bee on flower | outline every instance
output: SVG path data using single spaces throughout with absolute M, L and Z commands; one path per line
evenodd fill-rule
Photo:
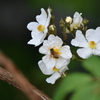
M 43 44 L 44 45 L 40 47 L 39 50 L 40 54 L 41 53 L 46 55 L 42 57 L 42 60 L 45 65 L 48 69 L 52 69 L 55 65 L 57 68 L 58 69 L 65 65 L 66 63 L 68 66 L 71 56 L 72 58 L 72 54 L 70 50 L 70 47 L 67 45 L 62 46 L 63 44 L 63 42 L 61 38 L 57 36 L 51 35 L 49 35 L 48 38 L 48 40 L 44 40 Z
M 30 44 L 37 46 L 41 44 L 44 40 L 44 39 L 46 36 L 48 32 L 48 27 L 50 23 L 51 15 L 49 7 L 47 10 L 47 14 L 46 12 L 42 7 L 41 9 L 41 14 L 36 16 L 36 18 L 37 22 L 30 22 L 27 26 L 27 28 L 31 31 L 33 31 L 31 33 L 32 39 L 27 43 Z

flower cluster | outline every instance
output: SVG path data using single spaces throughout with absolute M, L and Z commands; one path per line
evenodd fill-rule
M 47 75 L 51 75 L 50 77 L 46 79 L 47 82 L 53 84 L 54 84 L 56 80 L 62 76 L 65 71 L 69 69 L 68 66 L 71 60 L 76 60 L 76 58 L 80 59 L 85 59 L 91 56 L 92 54 L 100 56 L 100 27 L 98 27 L 95 29 L 87 29 L 87 25 L 88 21 L 87 19 L 83 19 L 81 15 L 83 14 L 81 13 L 75 12 L 75 13 L 72 19 L 70 16 L 67 16 L 64 21 L 62 18 L 60 21 L 60 25 L 62 29 L 62 32 L 64 36 L 66 35 L 67 37 L 67 33 L 70 33 L 73 37 L 74 35 L 74 39 L 71 40 L 71 45 L 77 47 L 81 47 L 77 50 L 77 54 L 75 56 L 75 53 L 71 52 L 73 50 L 70 50 L 70 46 L 65 43 L 63 39 L 62 39 L 58 36 L 57 35 L 56 27 L 54 23 L 54 17 L 51 13 L 52 10 L 49 8 L 47 9 L 47 13 L 42 7 L 41 10 L 41 14 L 36 16 L 36 18 L 37 22 L 30 22 L 27 26 L 27 27 L 31 32 L 32 39 L 27 43 L 33 45 L 38 46 L 42 43 L 44 44 L 39 48 L 39 52 L 44 55 L 40 61 L 39 60 L 38 65 L 43 74 Z
M 57 79 L 62 76 L 60 75 L 68 69 L 67 67 L 68 63 L 69 65 L 70 59 L 72 56 L 71 52 L 70 51 L 70 47 L 67 45 L 62 46 L 63 42 L 58 36 L 50 35 L 49 34 L 48 40 L 44 40 L 43 44 L 44 45 L 40 47 L 39 52 L 43 54 L 45 54 L 45 55 L 42 59 L 38 64 L 41 70 L 44 74 L 48 75 L 52 74 L 52 76 L 46 80 L 49 84 L 50 83 L 54 84 L 56 80 Z

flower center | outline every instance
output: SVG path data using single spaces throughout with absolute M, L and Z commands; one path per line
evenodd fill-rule
M 55 66 L 51 69 L 55 72 L 57 72 L 61 69 L 57 69 Z
M 51 57 L 56 58 L 56 59 L 60 57 L 59 56 L 61 53 L 59 48 L 52 48 L 51 50 L 50 48 Z
M 43 25 L 40 25 L 37 27 L 38 31 L 43 32 L 45 28 Z
M 90 41 L 89 43 L 89 47 L 93 49 L 95 49 L 97 44 L 93 41 Z

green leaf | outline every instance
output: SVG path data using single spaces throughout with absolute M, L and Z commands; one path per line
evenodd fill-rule
M 78 86 L 78 90 L 80 86 L 80 88 L 86 84 L 89 84 L 87 83 L 91 82 L 92 79 L 91 76 L 87 75 L 89 74 L 81 73 L 71 73 L 73 74 L 69 74 L 61 83 L 57 89 L 54 96 L 53 100 L 64 100 L 64 99 L 66 95 L 67 94 L 71 92 L 72 91 L 74 91 Z
M 95 100 L 100 100 L 100 94 L 99 92 Z
M 96 88 L 97 89 L 98 88 L 98 84 L 100 83 L 95 82 L 91 82 L 91 84 L 85 87 L 84 88 L 77 91 L 75 93 L 70 100 L 96 100 L 97 96 Z M 100 100 L 99 98 L 98 100 Z
M 83 64 L 84 68 L 91 72 L 91 73 L 97 77 L 100 77 L 100 58 L 96 56 L 93 56 L 83 61 Z

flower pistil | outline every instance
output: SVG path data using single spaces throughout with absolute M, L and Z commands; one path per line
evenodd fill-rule
M 93 49 L 95 49 L 97 44 L 93 41 L 90 41 L 89 43 L 89 47 Z
M 39 25 L 37 28 L 39 32 L 43 32 L 45 29 L 44 25 Z

